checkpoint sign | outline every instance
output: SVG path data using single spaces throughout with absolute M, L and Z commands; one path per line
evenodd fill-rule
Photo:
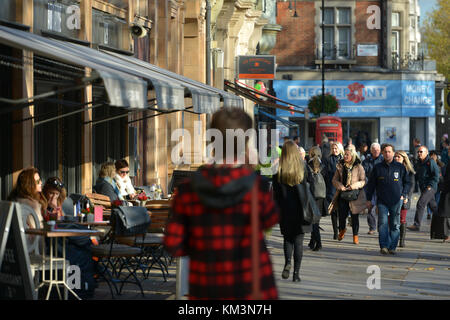
M 236 58 L 238 79 L 275 79 L 275 56 L 271 55 L 255 55 L 253 56 L 237 56 Z

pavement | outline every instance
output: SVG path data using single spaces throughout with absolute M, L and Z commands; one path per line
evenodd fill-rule
M 450 243 L 439 240 L 430 240 L 429 233 L 431 220 L 423 219 L 421 232 L 406 231 L 406 247 L 397 249 L 397 255 L 381 255 L 378 241 L 378 233 L 368 235 L 367 215 L 363 214 L 360 219 L 359 245 L 353 245 L 351 227 L 348 227 L 345 238 L 341 241 L 333 240 L 332 226 L 330 217 L 323 217 L 319 225 L 325 230 L 321 232 L 323 250 L 312 252 L 307 245 L 309 241 L 309 235 L 305 236 L 303 259 L 300 272 L 301 282 L 292 282 L 292 270 L 290 278 L 285 280 L 281 278 L 281 272 L 284 266 L 283 239 L 278 226 L 274 226 L 272 234 L 267 238 L 267 244 L 271 257 L 280 300 L 412 300 L 416 299 L 425 300 L 431 299 L 442 300 L 450 300 Z M 176 262 L 169 267 L 169 276 L 165 282 L 159 270 L 151 270 L 149 279 L 143 281 L 145 298 L 142 296 L 136 285 L 126 283 L 122 295 L 116 296 L 116 300 L 174 300 L 176 296 Z M 100 283 L 96 291 L 94 299 L 99 300 L 112 299 L 109 290 L 105 283 Z M 414 194 L 412 207 L 407 216 L 407 225 L 412 225 L 418 194 Z

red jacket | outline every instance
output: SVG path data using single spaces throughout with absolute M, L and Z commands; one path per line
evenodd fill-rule
M 189 299 L 250 299 L 252 286 L 251 259 L 251 228 L 250 224 L 251 206 L 251 189 L 256 180 L 259 184 L 259 203 L 260 225 L 259 237 L 260 243 L 260 283 L 262 299 L 277 299 L 278 295 L 276 289 L 270 257 L 264 241 L 263 230 L 270 228 L 278 222 L 278 210 L 273 201 L 268 187 L 261 182 L 261 178 L 250 169 L 245 167 L 217 166 L 208 165 L 199 169 L 192 179 L 181 184 L 173 197 L 171 217 L 167 226 L 164 241 L 165 248 L 174 256 L 190 256 Z

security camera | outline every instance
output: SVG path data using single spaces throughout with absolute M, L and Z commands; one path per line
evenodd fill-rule
M 135 37 L 140 38 L 145 37 L 147 34 L 147 30 L 141 25 L 136 23 L 132 23 L 130 27 L 131 34 Z

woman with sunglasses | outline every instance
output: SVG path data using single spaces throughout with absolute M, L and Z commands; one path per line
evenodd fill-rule
M 30 206 L 36 214 L 40 224 L 42 228 L 44 219 L 43 215 L 47 207 L 47 202 L 42 192 L 42 183 L 39 172 L 35 167 L 29 167 L 20 172 L 16 184 L 8 197 L 8 201 L 15 201 Z M 30 252 L 34 250 L 35 242 L 40 243 L 40 236 L 29 235 L 27 238 L 27 244 Z M 26 219 L 27 228 L 38 228 L 32 215 L 31 214 Z
M 62 204 L 66 198 L 67 194 L 66 190 L 64 185 L 58 177 L 51 177 L 45 182 L 43 189 L 43 194 L 48 202 L 47 211 L 43 218 L 47 220 L 51 218 L 51 217 L 59 219 L 64 216 L 62 208 Z
M 115 161 L 116 173 L 114 179 L 120 191 L 121 195 L 125 198 L 134 199 L 136 192 L 131 182 L 131 180 L 129 176 L 129 167 L 128 162 L 124 159 L 123 159 Z
M 15 201 L 26 204 L 33 208 L 39 219 L 41 224 L 43 221 L 43 214 L 47 207 L 47 202 L 42 192 L 42 181 L 38 169 L 30 167 L 23 170 L 18 176 L 16 184 L 10 194 L 8 198 L 9 201 Z M 34 221 L 30 220 L 27 220 L 28 227 L 35 228 Z

